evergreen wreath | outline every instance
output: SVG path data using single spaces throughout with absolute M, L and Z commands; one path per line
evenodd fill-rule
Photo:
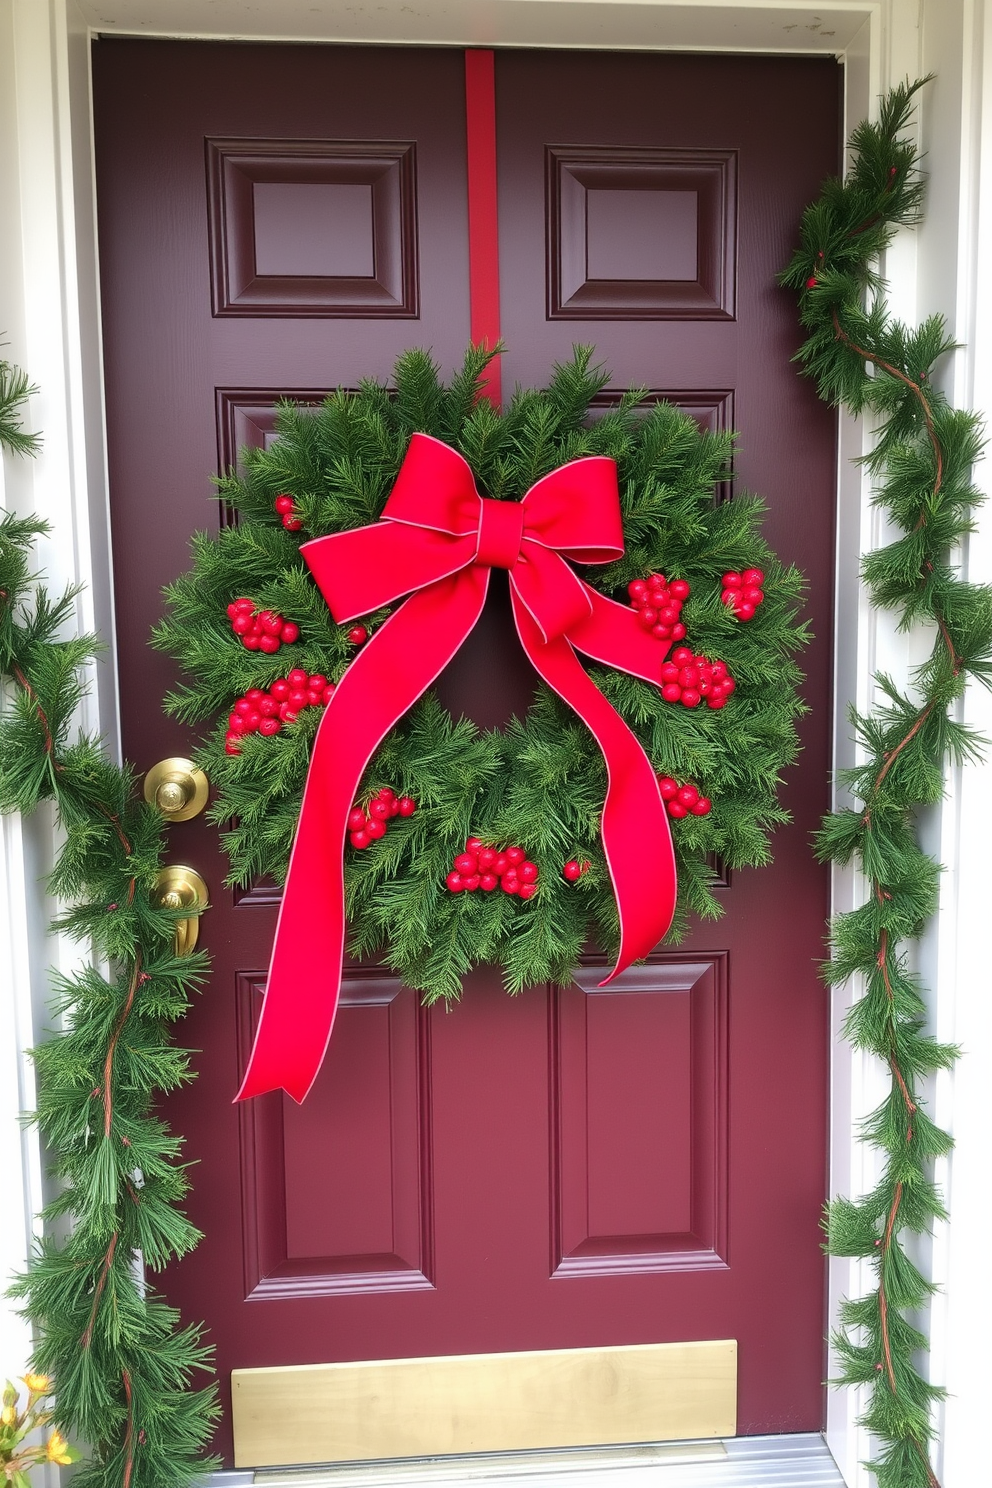
M 388 612 L 373 613 L 359 626 L 337 626 L 299 553 L 300 541 L 376 522 L 414 432 L 430 434 L 460 450 L 489 498 L 516 499 L 544 474 L 583 455 L 606 455 L 617 461 L 625 544 L 622 560 L 582 570 L 594 589 L 640 608 L 644 625 L 658 625 L 658 687 L 602 666 L 590 667 L 596 684 L 635 733 L 657 772 L 673 819 L 680 897 L 671 938 L 682 936 L 690 911 L 709 918 L 721 912 L 712 888 L 714 853 L 734 868 L 768 861 L 770 831 L 788 818 L 776 797 L 781 771 L 796 757 L 799 671 L 793 657 L 806 635 L 797 615 L 803 580 L 776 559 L 758 532 L 762 503 L 750 494 L 717 501 L 714 490 L 728 479 L 732 437 L 701 432 L 692 419 L 664 402 L 641 408 L 642 392 L 628 393 L 596 420 L 589 407 L 608 379 L 581 347 L 542 391 L 518 391 L 502 415 L 478 397 L 479 380 L 493 352 L 473 349 L 448 387 L 425 352 L 409 350 L 396 363 L 393 389 L 372 381 L 330 396 L 318 411 L 281 404 L 272 448 L 243 452 L 243 471 L 219 480 L 220 497 L 237 516 L 216 535 L 193 538 L 193 568 L 167 589 L 170 611 L 155 633 L 155 644 L 181 661 L 186 681 L 166 701 L 169 711 L 186 723 L 213 722 L 197 758 L 215 785 L 212 819 L 222 826 L 234 885 L 264 874 L 283 882 L 320 709 L 357 650 Z M 472 962 L 500 963 L 509 992 L 547 980 L 566 982 L 590 932 L 609 953 L 618 943 L 617 913 L 597 835 L 606 782 L 602 761 L 582 723 L 541 683 L 527 716 L 489 733 L 449 714 L 429 692 L 386 739 L 373 759 L 354 809 L 345 883 L 353 954 L 380 956 L 428 1001 L 455 997 Z M 645 843 L 644 873 L 651 874 L 651 843 Z
M 0 512 L 0 675 L 6 692 L 0 726 L 0 812 L 30 813 L 46 802 L 54 809 L 62 838 L 48 886 L 64 907 L 55 924 L 90 952 L 76 971 L 53 977 L 52 1009 L 60 1029 L 33 1051 L 38 1083 L 36 1122 L 44 1138 L 59 1191 L 42 1216 L 48 1232 L 13 1289 L 35 1331 L 33 1371 L 50 1382 L 56 1398 L 51 1417 L 63 1433 L 88 1442 L 87 1460 L 73 1479 L 80 1488 L 186 1488 L 216 1463 L 201 1456 L 219 1413 L 214 1385 L 193 1389 L 193 1379 L 211 1363 L 199 1326 L 187 1324 L 143 1281 L 138 1266 L 152 1273 L 196 1246 L 200 1236 L 179 1207 L 188 1185 L 180 1144 L 153 1108 L 157 1096 L 191 1079 L 186 1051 L 171 1043 L 171 1025 L 182 1018 L 208 971 L 203 953 L 178 958 L 173 949 L 177 911 L 156 904 L 151 888 L 165 848 L 165 822 L 142 800 L 131 770 L 109 761 L 98 738 L 75 735 L 75 716 L 97 646 L 92 637 L 71 635 L 75 590 L 52 598 L 32 573 L 32 551 L 46 523 Z M 41 441 L 20 428 L 20 406 L 34 390 L 20 371 L 0 361 L 0 450 L 32 455 Z
M 864 1124 L 864 1137 L 882 1153 L 882 1170 L 873 1191 L 856 1199 L 836 1198 L 826 1218 L 829 1253 L 870 1261 L 877 1284 L 865 1297 L 845 1303 L 834 1344 L 841 1372 L 837 1383 L 868 1388 L 863 1421 L 881 1448 L 871 1466 L 880 1488 L 937 1488 L 929 1451 L 936 1434 L 933 1410 L 944 1394 L 919 1367 L 929 1340 L 909 1319 L 924 1310 L 934 1289 L 906 1254 L 904 1235 L 926 1235 L 946 1213 L 932 1176 L 934 1160 L 951 1149 L 951 1138 L 926 1116 L 920 1087 L 956 1058 L 956 1050 L 928 1034 L 925 996 L 904 945 L 920 937 L 938 907 L 940 865 L 920 847 L 914 813 L 942 800 L 946 765 L 981 758 L 983 742 L 955 716 L 968 682 L 992 685 L 992 589 L 963 581 L 956 564 L 981 497 L 970 476 L 983 444 L 981 421 L 972 411 L 953 409 L 933 381 L 933 367 L 953 346 L 942 318 L 934 315 L 914 330 L 889 316 L 877 263 L 899 226 L 918 223 L 924 188 L 915 144 L 904 136 L 922 80 L 897 87 L 882 99 L 878 123 L 861 123 L 851 139 L 853 158 L 845 181 L 831 180 L 803 216 L 801 244 L 782 280 L 799 291 L 802 322 L 809 334 L 798 355 L 826 402 L 877 416 L 880 425 L 865 466 L 876 483 L 875 499 L 900 535 L 864 559 L 863 576 L 872 604 L 896 612 L 903 630 L 932 626 L 934 647 L 904 693 L 884 674 L 874 678 L 877 702 L 868 715 L 851 712 L 861 760 L 840 778 L 853 803 L 825 818 L 819 837 L 820 857 L 857 865 L 869 889 L 864 904 L 833 922 L 827 979 L 836 986 L 856 977 L 859 993 L 847 1017 L 846 1032 L 855 1047 L 875 1053 L 891 1073 L 890 1094 Z

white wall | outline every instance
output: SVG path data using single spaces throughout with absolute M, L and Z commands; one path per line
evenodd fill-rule
M 979 176 L 992 144 L 992 0 L 842 0 L 818 9 L 810 0 L 679 4 L 648 0 L 430 0 L 415 9 L 399 0 L 362 8 L 334 0 L 147 0 L 0 0 L 0 322 L 9 343 L 4 354 L 24 365 L 43 390 L 29 414 L 47 439 L 38 462 L 5 462 L 3 504 L 47 515 L 55 530 L 41 557 L 54 582 L 85 581 L 79 624 L 112 633 L 89 114 L 87 29 L 283 39 L 435 40 L 510 44 L 836 50 L 847 60 L 847 117 L 852 126 L 890 83 L 934 67 L 940 75 L 923 100 L 922 137 L 932 175 L 927 221 L 920 233 L 903 235 L 886 262 L 896 310 L 908 318 L 942 309 L 968 349 L 955 357 L 947 386 L 960 403 L 992 407 L 992 299 L 980 263 L 992 263 L 992 201 Z M 964 1059 L 934 1092 L 936 1118 L 953 1127 L 959 1146 L 943 1177 L 953 1209 L 953 1223 L 937 1237 L 933 1264 L 948 1290 L 934 1306 L 932 1369 L 955 1392 L 945 1411 L 944 1488 L 972 1488 L 980 1468 L 992 1366 L 982 1340 L 992 1333 L 980 1224 L 987 1223 L 983 1054 L 992 1044 L 986 948 L 985 836 L 992 772 L 970 769 L 952 778 L 947 807 L 926 822 L 928 838 L 947 866 L 940 919 L 922 951 L 921 968 L 933 981 L 936 1031 L 967 1046 Z M 34 882 L 52 853 L 52 824 L 43 818 L 26 825 L 3 821 L 0 895 L 12 948 L 11 991 L 0 990 L 0 1181 L 9 1201 L 0 1215 L 0 1274 L 22 1265 L 43 1183 L 36 1140 L 15 1125 L 15 1110 L 32 1102 L 31 1071 L 22 1053 L 44 1027 L 45 966 L 70 962 L 73 949 L 42 938 L 49 909 Z M 857 582 L 857 555 L 880 538 L 878 518 L 849 459 L 863 449 L 864 430 L 842 420 L 838 555 L 837 758 L 851 755 L 843 709 L 847 699 L 868 703 L 870 673 L 879 664 L 905 677 L 915 649 L 866 607 Z M 884 1089 L 883 1073 L 837 1044 L 832 1099 L 832 1191 L 858 1192 L 874 1181 L 874 1159 L 854 1138 L 855 1122 Z M 857 1464 L 868 1448 L 854 1424 L 858 1403 L 849 1393 L 830 1396 L 829 1441 L 850 1483 L 867 1481 Z M 117 740 L 113 666 L 105 663 L 87 721 Z M 27 1354 L 23 1327 L 0 1307 L 0 1375 L 17 1372 Z M 986 516 L 965 557 L 970 575 L 992 580 L 992 516 Z M 836 1260 L 830 1266 L 832 1298 L 862 1289 L 859 1268 Z M 860 886 L 852 876 L 837 875 L 836 907 L 856 902 Z M 984 694 L 968 699 L 968 712 L 992 734 L 992 711 Z M 850 993 L 838 995 L 838 1017 Z

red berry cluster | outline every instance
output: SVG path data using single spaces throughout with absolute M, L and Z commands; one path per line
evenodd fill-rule
M 335 688 L 323 674 L 309 674 L 301 669 L 293 669 L 286 678 L 273 681 L 268 691 L 253 687 L 236 703 L 229 717 L 225 745 L 226 753 L 233 755 L 240 753 L 239 742 L 241 735 L 257 732 L 265 736 L 272 736 L 278 733 L 285 723 L 295 722 L 301 710 L 308 707 L 323 706 L 330 702 Z
M 669 702 L 680 702 L 687 707 L 696 707 L 704 698 L 710 709 L 720 709 L 725 705 L 726 699 L 735 689 L 735 683 L 723 661 L 710 662 L 705 656 L 694 655 L 688 647 L 678 647 L 673 651 L 669 660 L 662 668 L 662 697 Z
M 255 604 L 251 599 L 243 597 L 234 600 L 226 607 L 233 632 L 240 637 L 243 645 L 250 650 L 259 650 L 267 654 L 273 654 L 279 650 L 281 644 L 291 644 L 299 638 L 299 630 L 297 625 L 271 610 L 255 611 Z
M 681 786 L 673 777 L 664 776 L 659 778 L 659 789 L 668 813 L 672 818 L 681 819 L 690 814 L 701 816 L 709 814 L 712 804 L 709 798 L 701 795 L 697 787 L 689 782 Z
M 668 581 L 663 574 L 651 574 L 647 580 L 634 580 L 628 586 L 628 592 L 633 608 L 638 611 L 641 624 L 660 640 L 677 641 L 685 637 L 686 630 L 680 619 L 681 607 L 691 591 L 687 581 L 679 579 Z
M 756 609 L 763 601 L 764 597 L 763 589 L 764 575 L 761 570 L 753 568 L 739 572 L 731 571 L 724 574 L 722 579 L 723 591 L 721 596 L 723 604 L 732 606 L 737 619 L 745 621 L 752 619 Z
M 397 797 L 392 788 L 384 787 L 364 808 L 357 806 L 352 809 L 348 819 L 349 839 L 353 847 L 360 850 L 367 848 L 372 842 L 385 836 L 389 819 L 398 815 L 408 817 L 415 813 L 416 802 L 408 796 Z
M 537 865 L 527 860 L 525 851 L 521 846 L 512 845 L 501 849 L 485 843 L 477 837 L 468 837 L 463 852 L 454 857 L 452 870 L 446 876 L 446 886 L 451 892 L 474 891 L 479 888 L 488 893 L 500 886 L 505 893 L 527 899 L 532 898 L 537 892 L 539 873 Z
M 589 860 L 583 860 L 581 861 L 573 859 L 566 862 L 563 867 L 562 872 L 564 878 L 570 882 L 575 882 L 589 870 L 590 866 Z
M 284 493 L 275 497 L 274 506 L 277 513 L 281 515 L 284 528 L 289 531 L 294 532 L 302 528 L 302 519 L 296 514 L 293 496 Z

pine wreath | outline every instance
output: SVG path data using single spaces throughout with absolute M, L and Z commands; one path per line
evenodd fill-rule
M 587 671 L 642 744 L 661 781 L 670 814 L 678 872 L 678 905 L 669 940 L 683 937 L 690 914 L 715 918 L 722 910 L 712 891 L 714 854 L 734 869 L 769 861 L 769 834 L 789 817 L 776 798 L 782 770 L 797 756 L 796 717 L 803 712 L 795 653 L 807 636 L 798 618 L 803 577 L 778 561 L 760 535 L 761 499 L 748 493 L 717 499 L 728 475 L 733 436 L 701 432 L 690 416 L 633 390 L 596 418 L 589 407 L 609 378 L 579 347 L 542 390 L 517 391 L 502 415 L 477 395 L 488 354 L 474 349 L 448 386 L 427 354 L 413 349 L 398 358 L 392 388 L 373 381 L 331 395 L 318 410 L 281 403 L 272 447 L 243 452 L 242 471 L 218 479 L 219 497 L 237 516 L 216 534 L 193 537 L 193 568 L 166 589 L 169 608 L 154 642 L 181 662 L 186 680 L 166 701 L 167 710 L 185 723 L 211 725 L 197 756 L 216 788 L 209 815 L 221 827 L 233 886 L 267 875 L 284 882 L 312 745 L 325 701 L 387 610 L 362 617 L 362 625 L 336 625 L 300 553 L 301 541 L 377 522 L 415 432 L 433 435 L 464 455 L 483 494 L 497 500 L 516 500 L 545 474 L 585 455 L 606 455 L 617 463 L 625 550 L 621 560 L 582 569 L 582 578 L 603 595 L 640 608 L 645 626 L 658 626 L 658 686 L 594 663 Z M 527 716 L 494 733 L 451 716 L 429 692 L 387 737 L 372 759 L 356 803 L 344 874 L 352 955 L 380 956 L 428 1001 L 456 998 L 473 962 L 499 964 L 509 993 L 547 980 L 565 983 L 590 936 L 607 953 L 615 953 L 620 928 L 599 832 L 606 780 L 604 762 L 582 722 L 541 682 Z M 455 861 L 488 848 L 498 884 L 480 882 L 486 866 Z M 643 841 L 643 874 L 652 875 L 653 843 Z

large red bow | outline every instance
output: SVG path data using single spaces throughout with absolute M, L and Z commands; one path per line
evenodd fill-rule
M 311 541 L 301 549 L 338 624 L 408 596 L 357 655 L 334 692 L 316 737 L 277 928 L 261 1019 L 238 1100 L 281 1087 L 301 1102 L 317 1075 L 329 1040 L 338 1001 L 345 934 L 343 859 L 348 820 L 366 765 L 383 738 L 447 666 L 482 614 L 492 567 L 508 569 L 514 619 L 524 649 L 539 674 L 587 724 L 606 760 L 608 783 L 602 816 L 602 839 L 618 905 L 621 937 L 618 961 L 611 977 L 651 950 L 671 924 L 676 900 L 676 873 L 669 823 L 653 768 L 637 740 L 585 671 L 574 651 L 657 684 L 665 649 L 643 629 L 634 610 L 604 598 L 580 579 L 565 560 L 598 564 L 622 556 L 623 542 L 615 463 L 600 455 L 572 461 L 539 480 L 518 503 L 480 498 L 468 463 L 454 449 L 424 434 L 414 434 L 380 523 Z M 643 872 L 644 842 L 651 844 L 652 873 Z

